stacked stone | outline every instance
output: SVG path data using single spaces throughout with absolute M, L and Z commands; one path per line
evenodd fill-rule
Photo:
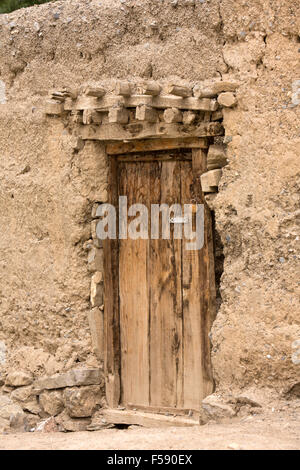
M 102 370 L 98 369 L 79 368 L 70 370 L 64 373 L 44 377 L 34 380 L 32 375 L 23 371 L 12 371 L 6 377 L 3 389 L 4 393 L 0 397 L 0 430 L 9 432 L 40 431 L 79 431 L 88 429 L 94 415 L 98 413 L 102 406 L 104 398 L 104 382 Z
M 92 239 L 85 243 L 85 247 L 88 253 L 87 260 L 89 272 L 93 275 L 91 277 L 90 298 L 89 325 L 91 334 L 93 349 L 99 360 L 103 360 L 103 356 L 104 346 L 103 342 L 104 314 L 104 302 L 103 257 L 103 248 L 102 241 L 97 237 L 96 228 L 98 220 L 97 209 L 101 202 L 93 204 L 91 216 L 92 217 L 91 230 Z

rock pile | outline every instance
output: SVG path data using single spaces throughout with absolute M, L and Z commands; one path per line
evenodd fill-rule
M 34 380 L 33 376 L 26 372 L 18 370 L 11 371 L 6 377 L 0 398 L 0 432 L 15 432 L 34 431 L 41 432 L 64 431 L 74 431 L 85 430 L 91 423 L 93 415 L 102 407 L 104 398 L 104 381 L 101 369 L 80 368 L 70 370 L 64 373 L 46 376 Z

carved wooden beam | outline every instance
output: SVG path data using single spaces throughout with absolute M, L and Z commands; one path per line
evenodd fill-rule
M 159 139 L 139 140 L 128 142 L 122 142 L 110 143 L 106 145 L 106 153 L 110 155 L 116 155 L 139 152 L 149 152 L 160 150 L 169 150 L 183 148 L 201 148 L 206 149 L 208 146 L 208 138 L 187 138 L 169 139 L 161 138 Z
M 204 137 L 224 135 L 224 128 L 219 122 L 209 123 L 200 123 L 197 125 L 186 125 L 175 123 L 163 123 L 165 122 L 151 123 L 139 121 L 139 122 L 122 125 L 116 123 L 108 124 L 103 124 L 99 126 L 79 126 L 79 135 L 85 140 L 91 139 L 92 140 L 114 141 L 131 140 L 153 138 L 162 138 L 160 137 L 171 138 L 198 137 Z

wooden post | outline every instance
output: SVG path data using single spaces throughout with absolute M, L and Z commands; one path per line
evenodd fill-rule
M 109 407 L 117 407 L 120 401 L 120 326 L 119 303 L 118 250 L 118 239 L 103 239 L 104 261 L 104 337 L 105 348 L 104 361 L 106 388 L 106 398 Z M 117 179 L 117 163 L 116 159 L 110 159 L 109 184 L 109 202 L 118 208 Z
M 213 379 L 211 359 L 211 348 L 209 339 L 209 335 L 213 321 L 215 317 L 216 305 L 215 273 L 214 254 L 213 232 L 211 212 L 205 200 L 201 185 L 200 178 L 207 170 L 207 149 L 192 149 L 192 167 L 194 175 L 194 185 L 196 198 L 198 203 L 204 204 L 204 247 L 198 252 L 199 260 L 199 266 L 204 265 L 205 269 L 199 273 L 199 279 L 203 279 L 205 286 L 203 300 L 207 307 L 206 314 L 201 317 L 202 349 L 202 354 L 201 365 L 203 373 L 203 396 L 207 396 L 213 392 Z

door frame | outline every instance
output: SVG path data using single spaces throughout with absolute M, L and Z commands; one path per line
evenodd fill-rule
M 203 333 L 204 343 L 204 362 L 202 366 L 205 370 L 208 385 L 206 395 L 212 393 L 214 386 L 212 373 L 210 345 L 208 335 L 216 313 L 215 302 L 216 295 L 215 288 L 214 253 L 212 228 L 210 211 L 205 201 L 201 188 L 200 175 L 207 171 L 207 149 L 203 147 L 203 139 L 195 139 L 191 141 L 184 138 L 180 139 L 161 139 L 149 140 L 126 143 L 107 144 L 106 150 L 108 162 L 108 202 L 114 205 L 118 213 L 118 159 L 118 155 L 140 153 L 152 151 L 191 149 L 192 153 L 192 168 L 194 176 L 194 180 L 199 192 L 199 199 L 205 208 L 205 220 L 210 222 L 205 232 L 208 261 L 208 271 L 210 291 L 208 306 L 209 310 L 208 322 Z M 117 408 L 120 403 L 121 393 L 121 356 L 120 333 L 119 286 L 118 223 L 116 239 L 109 239 L 103 240 L 104 261 L 104 364 L 107 405 L 111 408 Z M 136 161 L 140 161 L 137 157 Z

